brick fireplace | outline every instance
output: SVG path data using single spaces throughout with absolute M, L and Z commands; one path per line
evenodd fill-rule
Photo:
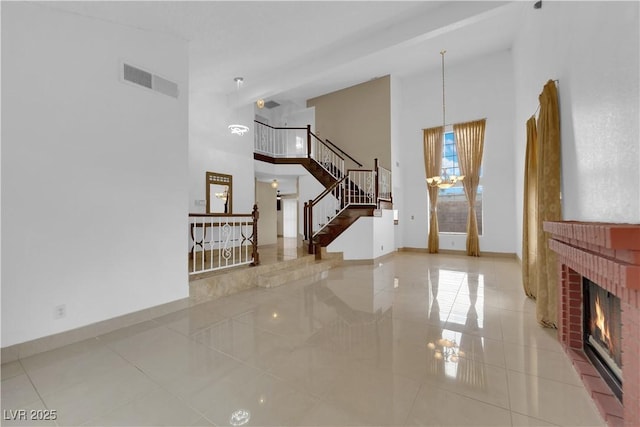
M 558 337 L 598 408 L 609 426 L 640 427 L 640 225 L 575 222 L 544 222 L 544 230 L 551 234 L 548 246 L 557 254 L 558 270 Z M 587 357 L 583 349 L 583 278 L 589 279 L 620 299 L 621 317 L 622 379 L 623 397 L 621 403 L 616 397 Z

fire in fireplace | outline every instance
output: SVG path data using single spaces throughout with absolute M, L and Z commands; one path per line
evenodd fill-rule
M 583 282 L 584 312 L 584 350 L 618 399 L 622 400 L 622 373 L 621 350 L 621 318 L 620 299 L 585 277 Z

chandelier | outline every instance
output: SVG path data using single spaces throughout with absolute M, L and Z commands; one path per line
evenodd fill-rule
M 442 168 L 442 176 L 437 176 L 426 178 L 427 183 L 429 187 L 436 187 L 442 189 L 450 188 L 457 184 L 458 182 L 463 180 L 465 176 L 463 175 L 458 176 L 454 175 L 449 175 L 446 170 L 446 168 Z M 443 124 L 442 126 L 443 132 L 446 125 L 445 88 L 445 75 L 444 56 L 447 50 L 443 50 L 439 53 L 441 54 L 442 72 L 442 110 Z
M 241 124 L 232 124 L 227 127 L 233 135 L 243 136 L 250 129 L 246 126 Z M 244 77 L 234 77 L 234 81 L 236 84 L 236 91 L 239 91 L 242 87 L 244 83 Z
M 464 179 L 464 176 L 449 175 L 446 171 L 446 168 L 443 168 L 442 176 L 437 176 L 426 179 L 427 183 L 429 187 L 437 187 L 441 189 L 447 189 L 452 187 Z
M 228 127 L 232 134 L 238 135 L 241 136 L 245 133 L 249 131 L 249 129 L 247 126 L 238 124 L 233 124 L 228 126 Z

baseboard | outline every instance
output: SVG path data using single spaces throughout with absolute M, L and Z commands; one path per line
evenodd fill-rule
M 1 359 L 2 363 L 6 363 L 65 346 L 89 339 L 149 320 L 196 305 L 188 298 L 183 298 L 178 300 L 130 313 L 70 330 L 2 348 L 1 349 Z
M 519 260 L 516 253 L 491 252 L 481 251 L 480 253 L 480 257 L 484 257 L 507 258 Z M 432 254 L 430 255 L 452 255 L 467 256 L 466 250 L 459 250 L 439 249 L 438 253 Z M 420 248 L 404 247 L 397 250 L 403 252 L 412 252 L 425 253 L 430 254 L 428 248 Z

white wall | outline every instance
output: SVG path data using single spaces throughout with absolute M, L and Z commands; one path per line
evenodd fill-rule
M 324 191 L 325 187 L 314 177 L 307 172 L 305 175 L 299 176 L 298 185 L 298 189 L 299 193 L 298 202 L 299 203 L 298 210 L 299 213 L 298 218 L 299 223 L 298 227 L 300 235 L 304 236 L 304 203 L 314 199 Z
M 187 204 L 188 66 L 186 42 L 166 36 L 57 11 L 45 6 L 26 2 L 2 3 L 2 343 L 4 347 L 86 325 L 188 296 L 186 253 Z M 179 83 L 180 98 L 176 99 L 119 81 L 120 60 L 126 60 Z M 66 305 L 66 317 L 54 320 L 54 306 Z
M 513 156 L 514 93 L 511 55 L 507 50 L 487 56 L 458 63 L 446 67 L 446 123 L 454 123 L 487 118 L 483 159 L 483 234 L 480 238 L 480 251 L 515 253 L 516 247 L 515 197 Z M 401 127 L 397 150 L 399 159 L 403 193 L 401 202 L 396 204 L 399 211 L 399 224 L 402 235 L 399 247 L 426 248 L 428 231 L 428 199 L 425 181 L 424 158 L 422 129 L 442 125 L 442 81 L 440 68 L 402 79 L 402 102 L 400 118 Z M 465 250 L 466 236 L 440 233 L 440 249 Z M 453 56 L 455 51 L 447 54 Z
M 276 189 L 272 188 L 270 183 L 262 182 L 256 182 L 256 194 L 255 199 L 259 210 L 258 233 L 258 242 L 259 246 L 269 245 L 277 243 L 277 228 Z
M 639 2 L 544 2 L 540 10 L 530 9 L 525 15 L 513 49 L 516 98 L 515 159 L 516 170 L 523 171 L 526 142 L 526 121 L 538 107 L 538 96 L 547 80 L 558 79 L 561 127 L 563 218 L 569 220 L 640 223 L 640 188 L 639 75 Z M 523 175 L 520 171 L 516 177 L 517 250 L 521 257 Z
M 402 118 L 403 106 L 402 81 L 397 77 L 391 75 L 390 84 L 390 102 L 391 106 L 390 110 L 391 118 L 391 165 L 382 165 L 392 171 L 392 194 L 394 209 L 398 209 L 404 205 L 405 194 L 402 190 L 403 186 L 403 164 L 401 164 L 402 155 L 401 151 L 403 147 L 402 140 Z M 405 221 L 399 221 L 395 228 L 394 234 L 395 238 L 394 247 L 396 249 L 402 246 L 402 240 Z
M 197 205 L 196 200 L 205 200 L 205 176 L 207 171 L 233 175 L 233 213 L 244 214 L 252 212 L 254 201 L 254 191 L 253 154 L 254 138 L 253 123 L 254 117 L 252 104 L 232 111 L 228 108 L 226 95 L 201 91 L 197 84 L 192 83 L 190 88 L 189 109 L 189 212 L 200 213 L 205 211 L 205 206 Z M 243 124 L 249 127 L 250 131 L 241 136 L 231 134 L 228 127 L 232 122 Z
M 395 240 L 394 235 L 393 214 L 393 210 L 382 210 L 382 217 L 360 217 L 347 229 L 342 233 L 332 242 L 327 247 L 327 252 L 342 252 L 345 260 L 371 260 L 395 251 L 394 242 Z

